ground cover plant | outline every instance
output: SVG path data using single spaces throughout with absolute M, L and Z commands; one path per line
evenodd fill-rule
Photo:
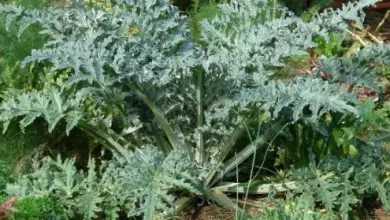
M 37 159 L 30 174 L 22 175 L 5 190 L 9 195 L 16 195 L 22 198 L 51 198 L 62 207 L 68 219 L 116 219 L 124 215 L 128 217 L 139 216 L 145 219 L 165 218 L 197 202 L 211 202 L 237 210 L 237 218 L 247 218 L 244 214 L 248 194 L 268 194 L 272 202 L 274 193 L 287 193 L 279 208 L 289 203 L 292 211 L 268 208 L 259 218 L 279 217 L 283 219 L 333 219 L 339 217 L 348 219 L 353 206 L 357 205 L 366 194 L 377 195 L 385 208 L 389 209 L 388 154 L 381 145 L 387 140 L 385 122 L 373 120 L 387 117 L 382 114 L 374 114 L 375 103 L 363 100 L 356 87 L 363 87 L 380 93 L 379 76 L 390 62 L 390 48 L 388 44 L 368 45 L 347 56 L 341 56 L 326 48 L 315 69 L 306 75 L 290 65 L 295 60 L 310 60 L 312 50 L 321 53 L 321 42 L 340 41 L 348 38 L 348 21 L 360 26 L 365 18 L 362 9 L 378 1 L 368 0 L 345 4 L 341 9 L 329 9 L 305 19 L 297 16 L 275 1 L 255 0 L 232 1 L 212 6 L 217 11 L 197 20 L 191 36 L 188 18 L 167 0 L 146 0 L 142 1 L 118 0 L 105 2 L 83 1 L 72 1 L 65 7 L 33 9 L 11 4 L 0 6 L 0 13 L 7 17 L 7 26 L 18 24 L 20 35 L 31 25 L 39 23 L 46 40 L 42 48 L 33 49 L 23 61 L 22 66 L 37 62 L 46 67 L 39 72 L 39 85 L 29 91 L 14 91 L 5 96 L 0 106 L 0 116 L 5 132 L 12 121 L 17 121 L 22 129 L 41 119 L 47 122 L 48 132 L 62 128 L 68 135 L 77 128 L 105 147 L 100 156 L 88 155 L 88 167 L 82 171 L 77 168 L 74 159 L 50 158 Z M 258 174 L 265 169 L 275 169 L 272 163 L 280 164 L 285 172 L 265 181 Z M 315 212 L 318 202 L 324 207 L 325 213 Z M 376 132 L 365 133 L 368 125 Z M 241 194 L 244 199 L 236 199 Z

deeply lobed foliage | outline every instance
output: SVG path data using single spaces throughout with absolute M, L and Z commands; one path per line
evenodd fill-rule
M 0 119 L 4 124 L 4 132 L 11 120 L 19 120 L 22 129 L 40 118 L 45 118 L 51 132 L 61 121 L 66 123 L 67 134 L 77 126 L 115 153 L 115 158 L 95 173 L 94 163 L 91 159 L 89 174 L 78 173 L 71 160 L 52 162 L 47 158 L 40 169 L 29 176 L 22 177 L 9 193 L 48 195 L 51 191 L 59 198 L 72 216 L 73 210 L 87 219 L 95 218 L 101 212 L 114 219 L 119 208 L 124 208 L 129 216 L 143 213 L 144 219 L 151 219 L 155 212 L 174 206 L 170 191 L 176 187 L 191 190 L 196 195 L 201 193 L 227 206 L 235 207 L 234 203 L 225 202 L 227 197 L 223 194 L 214 192 L 212 187 L 255 152 L 258 147 L 269 147 L 275 136 L 286 127 L 301 120 L 317 123 L 329 112 L 357 116 L 361 114 L 361 104 L 354 93 L 340 89 L 339 82 L 366 85 L 372 85 L 366 80 L 375 77 L 376 72 L 368 68 L 367 62 L 374 58 L 383 63 L 387 62 L 387 48 L 378 46 L 364 49 L 350 58 L 323 58 L 325 69 L 337 62 L 337 70 L 328 70 L 337 80 L 324 81 L 320 76 L 294 76 L 287 81 L 279 79 L 279 74 L 290 58 L 307 55 L 307 50 L 316 46 L 315 37 L 329 38 L 329 32 L 338 32 L 345 38 L 346 20 L 361 24 L 364 17 L 361 9 L 377 1 L 367 0 L 347 4 L 342 9 L 325 11 L 307 22 L 296 16 L 280 5 L 263 0 L 241 0 L 219 5 L 221 12 L 202 21 L 201 40 L 205 47 L 201 47 L 192 41 L 186 18 L 166 0 L 152 0 L 134 1 L 117 0 L 110 9 L 92 8 L 80 1 L 76 1 L 64 8 L 45 10 L 32 10 L 12 5 L 0 5 L 0 13 L 7 15 L 7 25 L 17 21 L 20 26 L 19 35 L 31 24 L 38 23 L 42 25 L 44 34 L 49 38 L 43 49 L 33 50 L 23 63 L 37 62 L 48 63 L 51 69 L 43 74 L 44 86 L 33 91 L 10 94 L 0 105 Z M 200 192 L 187 180 L 200 184 L 204 191 Z M 336 77 L 344 72 L 353 77 Z M 202 168 L 194 173 L 187 173 L 198 166 Z M 250 136 L 249 141 L 242 138 L 246 132 Z M 359 67 L 350 65 L 358 60 Z M 148 149 L 142 146 L 157 146 Z M 239 141 L 245 145 L 237 146 Z M 78 203 L 82 200 L 88 203 Z
M 318 35 L 326 37 L 329 30 L 343 30 L 345 18 L 359 22 L 362 18 L 357 14 L 363 7 L 376 1 L 365 1 L 359 4 L 353 3 L 331 15 L 327 12 L 318 16 L 308 24 L 276 4 L 273 10 L 266 11 L 266 1 L 241 1 L 221 5 L 222 15 L 203 22 L 202 40 L 207 42 L 207 50 L 204 55 L 189 39 L 189 33 L 184 16 L 166 1 L 118 1 L 111 13 L 79 6 L 77 2 L 65 9 L 58 9 L 46 12 L 11 6 L 3 6 L 1 12 L 7 13 L 8 21 L 18 17 L 21 25 L 20 33 L 32 23 L 41 23 L 44 28 L 43 33 L 50 37 L 44 49 L 32 51 L 31 56 L 27 57 L 24 62 L 48 60 L 53 64 L 53 71 L 68 68 L 73 70 L 64 76 L 61 84 L 49 85 L 43 90 L 20 94 L 11 98 L 2 104 L 2 121 L 7 125 L 13 118 L 24 115 L 22 127 L 29 125 L 38 117 L 43 117 L 48 121 L 50 132 L 61 118 L 67 122 L 67 132 L 80 122 L 101 118 L 113 113 L 119 117 L 125 128 L 139 126 L 139 120 L 134 120 L 133 108 L 139 108 L 139 100 L 148 106 L 151 112 L 137 113 L 143 123 L 150 123 L 148 119 L 152 112 L 162 127 L 171 145 L 176 148 L 186 141 L 196 142 L 205 131 L 205 142 L 215 146 L 215 140 L 222 140 L 231 135 L 235 127 L 242 123 L 243 117 L 233 117 L 235 112 L 247 114 L 246 109 L 251 106 L 259 107 L 274 118 L 278 118 L 281 110 L 285 108 L 292 110 L 294 120 L 298 119 L 300 112 L 309 105 L 313 119 L 330 110 L 357 113 L 352 105 L 355 101 L 352 96 L 337 89 L 335 85 L 324 83 L 319 79 L 309 78 L 297 78 L 286 84 L 279 81 L 270 81 L 268 75 L 272 75 L 283 65 L 283 61 L 292 56 L 305 54 L 306 49 L 315 46 L 312 37 Z M 196 78 L 190 69 L 201 64 L 206 71 L 203 82 Z M 88 99 L 94 100 L 93 111 L 88 113 L 85 104 Z M 196 93 L 202 89 L 201 102 L 197 104 Z M 206 118 L 204 122 L 195 123 L 202 114 Z M 235 29 L 230 30 L 226 29 L 234 24 Z M 201 104 L 202 112 L 196 111 Z M 198 88 L 198 83 L 207 89 Z M 175 127 L 174 131 L 166 126 Z M 312 93 L 320 86 L 320 90 Z
M 326 72 L 326 73 L 330 74 L 331 78 L 330 80 L 334 82 L 342 82 L 348 84 L 352 88 L 357 85 L 362 86 L 380 91 L 379 75 L 384 71 L 382 70 L 383 66 L 390 66 L 390 61 L 389 57 L 390 53 L 390 44 L 377 44 L 375 45 L 369 45 L 362 49 L 355 52 L 353 56 L 349 57 L 335 58 L 337 57 L 326 58 L 322 58 L 322 65 L 321 70 Z
M 68 159 L 62 160 L 59 155 L 55 161 L 48 157 L 39 162 L 34 163 L 34 171 L 30 174 L 21 176 L 17 183 L 8 185 L 6 191 L 9 194 L 17 195 L 21 198 L 30 197 L 54 197 L 64 209 L 68 217 L 75 218 L 92 219 L 103 216 L 107 219 L 117 219 L 121 210 L 126 212 L 128 217 L 143 215 L 147 219 L 151 219 L 156 211 L 167 213 L 175 208 L 175 199 L 170 193 L 174 188 L 185 189 L 200 195 L 197 177 L 199 170 L 183 158 L 183 152 L 174 151 L 166 156 L 150 147 L 135 152 L 127 151 L 126 158 L 115 154 L 113 159 L 109 161 L 102 161 L 101 167 L 96 167 L 95 158 L 89 161 L 87 172 L 78 171 L 74 164 L 75 159 Z
M 354 218 L 353 208 L 359 207 L 362 203 L 362 199 L 370 195 L 376 195 L 385 209 L 389 209 L 389 191 L 390 187 L 388 179 L 388 175 L 389 169 L 385 167 L 381 160 L 388 160 L 389 156 L 388 152 L 384 153 L 379 145 L 362 143 L 361 147 L 366 147 L 362 156 L 339 159 L 331 156 L 323 159 L 320 163 L 316 163 L 313 157 L 308 167 L 291 170 L 286 181 L 290 186 L 285 199 L 277 199 L 274 194 L 270 194 L 268 199 L 261 204 L 265 214 L 252 218 L 255 219 L 339 219 L 349 219 Z M 271 208 L 267 203 L 271 203 L 275 205 Z M 319 209 L 317 203 L 322 204 Z M 375 148 L 374 151 L 368 148 Z
M 121 115 L 124 126 L 131 126 L 134 120 L 138 127 L 138 120 L 134 119 L 131 108 L 138 107 L 132 103 L 136 102 L 126 85 L 131 83 L 130 79 L 137 78 L 137 83 L 150 83 L 162 86 L 172 81 L 179 81 L 181 74 L 190 75 L 188 68 L 192 66 L 195 61 L 195 55 L 188 37 L 185 21 L 182 16 L 165 1 L 159 4 L 146 1 L 142 2 L 118 3 L 113 13 L 105 13 L 104 11 L 75 6 L 64 9 L 55 10 L 51 13 L 44 13 L 40 11 L 24 11 L 20 8 L 8 7 L 4 11 L 10 10 L 14 13 L 8 14 L 9 18 L 21 16 L 25 27 L 34 22 L 44 22 L 45 33 L 52 37 L 45 49 L 33 52 L 31 57 L 27 58 L 26 62 L 34 60 L 53 59 L 54 70 L 73 66 L 73 71 L 71 75 L 65 76 L 64 83 L 58 86 L 48 85 L 44 90 L 21 95 L 14 100 L 17 104 L 23 102 L 23 96 L 31 96 L 36 98 L 29 98 L 32 102 L 26 106 L 26 110 L 31 113 L 23 125 L 28 125 L 37 117 L 46 115 L 46 120 L 51 124 L 50 131 L 61 118 L 68 121 L 68 132 L 81 118 L 85 119 L 92 115 L 96 118 L 103 114 L 107 117 L 107 109 L 101 106 L 112 104 L 116 107 L 116 111 L 111 108 L 109 112 Z M 85 103 L 88 98 L 92 99 L 97 106 L 92 106 L 93 111 L 90 115 L 86 112 Z M 27 113 L 8 112 L 5 110 L 2 118 L 7 121 L 15 116 Z M 66 97 L 69 103 L 61 102 L 57 99 Z M 28 110 L 29 106 L 35 106 L 33 113 Z M 168 87 L 164 95 L 170 95 Z M 184 68 L 186 73 L 176 71 Z M 82 20 L 86 22 L 83 26 L 79 25 Z M 18 111 L 16 106 L 10 107 Z M 145 74 L 139 75 L 139 70 Z M 51 108 L 46 105 L 54 104 Z M 10 109 L 5 105 L 5 109 Z

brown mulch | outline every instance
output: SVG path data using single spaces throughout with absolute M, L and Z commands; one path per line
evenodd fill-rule
M 176 217 L 176 220 L 236 220 L 236 214 L 235 210 L 228 209 L 215 205 L 208 205 L 200 207 L 196 210 L 192 210 L 182 213 L 180 216 Z M 379 203 L 373 200 L 369 200 L 364 202 L 362 207 L 355 209 L 355 213 L 358 215 L 360 220 L 390 220 L 390 213 L 386 212 L 380 205 Z M 248 208 L 248 214 L 253 215 L 257 215 L 261 214 L 259 209 L 253 208 Z
M 179 220 L 235 220 L 235 211 L 230 209 L 223 208 L 219 206 L 215 205 L 207 205 L 209 206 L 204 206 L 200 207 L 196 210 L 191 210 L 183 213 L 175 219 Z
M 390 218 L 390 213 L 387 212 L 381 208 L 377 208 L 379 209 L 375 209 L 373 212 L 373 219 L 378 220 L 389 220 Z
M 370 9 L 365 11 L 366 14 L 365 25 L 370 26 L 370 31 L 374 32 L 379 24 L 383 21 L 383 24 L 378 31 L 378 33 L 374 33 L 386 41 L 390 41 L 390 16 L 386 18 L 388 19 L 383 20 L 385 16 L 387 11 L 390 10 L 390 8 L 386 9 Z
M 208 206 L 203 206 L 201 207 L 197 210 L 193 210 L 186 212 L 183 213 L 175 219 L 179 220 L 235 220 L 236 218 L 236 212 L 235 210 L 223 208 L 219 206 L 215 205 L 206 205 Z M 261 213 L 259 208 L 253 207 L 250 207 L 246 208 L 246 213 L 252 216 L 260 215 Z
M 354 209 L 355 213 L 359 216 L 360 220 L 390 220 L 390 213 L 385 211 L 381 206 L 381 205 L 377 200 L 373 199 L 365 199 L 361 207 L 357 208 Z
M 192 209 L 186 211 L 180 214 L 176 219 L 177 220 L 232 220 L 236 220 L 236 210 L 224 208 L 219 206 L 216 204 L 207 204 L 207 205 L 196 207 L 192 207 Z M 265 202 L 266 197 L 257 195 L 248 195 L 247 201 L 248 202 L 245 208 L 247 214 L 252 216 L 261 215 L 261 208 L 252 206 L 249 204 L 257 204 L 260 202 Z M 239 199 L 243 201 L 244 199 L 243 195 L 240 195 Z M 266 204 L 271 206 L 273 205 L 268 203 Z

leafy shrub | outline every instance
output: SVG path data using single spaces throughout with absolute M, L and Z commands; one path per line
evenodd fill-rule
M 369 156 L 363 156 L 357 159 L 353 158 L 349 158 L 340 160 L 336 160 L 332 158 L 322 161 L 322 164 L 316 164 L 313 162 L 309 168 L 293 171 L 293 178 L 301 182 L 297 186 L 297 190 L 293 190 L 295 195 L 313 195 L 312 200 L 305 201 L 312 201 L 315 206 L 315 201 L 319 201 L 324 205 L 325 213 L 329 219 L 335 214 L 334 211 L 344 219 L 349 219 L 349 215 L 353 207 L 359 205 L 364 197 L 368 195 L 377 195 L 383 206 L 388 210 L 390 202 L 389 197 L 389 191 L 390 187 L 389 183 L 385 181 L 385 175 L 388 170 L 383 166 L 378 158 L 383 157 L 380 155 L 374 155 L 366 151 Z M 329 179 L 317 178 L 320 176 L 326 176 L 330 175 Z M 301 198 L 301 203 L 305 200 Z
M 261 209 L 263 213 L 259 216 L 254 217 L 253 219 L 314 219 L 350 219 L 354 216 L 353 209 L 361 204 L 363 199 L 372 196 L 377 196 L 385 209 L 389 210 L 390 200 L 389 198 L 390 186 L 387 176 L 389 171 L 389 167 L 385 167 L 382 161 L 383 157 L 389 159 L 389 153 L 384 154 L 378 145 L 374 145 L 362 143 L 359 147 L 365 147 L 364 154 L 358 157 L 352 157 L 340 159 L 332 156 L 324 158 L 319 164 L 315 161 L 312 154 L 311 160 L 309 166 L 304 168 L 292 169 L 287 176 L 283 183 L 275 185 L 270 184 L 271 192 L 266 200 L 261 202 Z M 276 188 L 285 185 L 286 195 L 284 199 L 278 198 L 273 194 L 277 192 Z M 252 187 L 256 187 L 256 183 L 252 183 Z M 232 184 L 232 188 L 237 187 Z
M 26 220 L 45 219 L 56 220 L 63 219 L 63 209 L 59 205 L 55 199 L 48 197 L 34 198 L 36 197 L 26 197 L 20 200 L 15 203 L 15 207 L 16 207 L 18 211 L 10 214 L 8 217 L 9 220 Z
M 74 164 L 74 159 L 63 160 L 58 156 L 56 161 L 46 157 L 39 163 L 34 163 L 35 171 L 28 175 L 21 176 L 17 184 L 8 185 L 6 193 L 20 195 L 23 199 L 27 196 L 54 197 L 62 206 L 69 217 L 82 216 L 84 220 L 105 216 L 105 219 L 117 219 L 119 210 L 125 211 L 129 217 L 145 214 L 145 219 L 151 219 L 154 209 L 166 212 L 175 207 L 175 200 L 170 194 L 175 188 L 186 189 L 200 195 L 197 177 L 198 169 L 185 160 L 184 152 L 173 152 L 166 157 L 160 152 L 152 148 L 148 148 L 134 153 L 128 152 L 125 158 L 116 155 L 111 161 L 103 161 L 99 169 L 96 168 L 95 160 L 91 159 L 88 166 L 88 172 L 78 172 Z M 34 207 L 28 207 L 27 216 L 31 215 Z M 42 212 L 44 207 L 38 206 Z M 18 216 L 24 216 L 22 211 Z
M 92 8 L 78 1 L 67 7 L 45 11 L 27 9 L 10 5 L 0 5 L 0 11 L 21 24 L 21 31 L 33 23 L 41 24 L 48 39 L 43 49 L 33 50 L 23 63 L 47 61 L 53 65 L 51 70 L 43 73 L 45 79 L 43 88 L 28 92 L 20 92 L 9 96 L 0 104 L 1 118 L 6 130 L 11 120 L 19 120 L 21 127 L 26 127 L 41 117 L 47 122 L 49 133 L 62 121 L 66 123 L 67 134 L 76 126 L 98 141 L 131 166 L 120 174 L 127 178 L 143 179 L 139 182 L 123 181 L 124 188 L 134 187 L 139 206 L 125 207 L 129 213 L 143 213 L 145 219 L 149 219 L 163 208 L 159 199 L 151 199 L 151 193 L 143 197 L 138 194 L 146 189 L 165 186 L 165 182 L 154 182 L 156 172 L 145 172 L 144 161 L 148 161 L 164 171 L 175 164 L 160 165 L 175 152 L 186 152 L 179 157 L 185 161 L 183 167 L 194 166 L 202 168 L 196 176 L 200 182 L 202 195 L 230 208 L 236 208 L 236 204 L 220 191 L 226 183 L 216 187 L 224 179 L 225 175 L 235 169 L 250 156 L 255 155 L 258 148 L 268 149 L 283 130 L 303 121 L 316 125 L 330 112 L 356 117 L 360 116 L 362 104 L 353 91 L 340 88 L 340 83 L 347 83 L 353 86 L 359 84 L 376 89 L 371 80 L 375 80 L 377 70 L 370 68 L 370 60 L 388 64 L 389 47 L 383 45 L 368 47 L 350 57 L 344 58 L 333 57 L 322 59 L 323 69 L 332 76 L 331 80 L 326 81 L 317 74 L 307 77 L 295 74 L 287 80 L 280 80 L 277 76 L 288 60 L 294 57 L 307 55 L 307 50 L 317 46 L 313 39 L 318 36 L 329 39 L 329 32 L 336 32 L 345 38 L 346 19 L 361 24 L 364 17 L 361 13 L 363 8 L 377 1 L 371 0 L 349 3 L 339 10 L 329 9 L 307 21 L 296 16 L 280 5 L 263 0 L 241 0 L 219 5 L 220 13 L 201 21 L 201 41 L 206 43 L 204 48 L 192 42 L 186 18 L 166 0 L 125 1 L 118 0 L 111 10 Z M 91 195 L 92 189 L 99 193 L 99 185 L 92 171 L 80 179 L 83 183 L 81 195 L 90 198 L 88 208 L 78 206 L 68 197 L 63 197 L 68 211 L 72 206 L 87 219 L 94 217 L 101 208 L 97 205 L 104 202 L 95 194 Z M 164 191 L 157 191 L 165 202 L 172 203 L 172 198 Z M 21 189 L 29 189 L 26 177 L 17 184 L 24 186 L 14 193 L 24 193 Z M 41 179 L 62 182 L 62 175 L 53 172 L 54 177 Z M 71 168 L 66 169 L 69 176 L 77 175 L 72 165 L 59 165 Z M 187 187 L 173 177 L 169 180 L 179 188 Z M 73 190 L 72 184 L 65 184 L 64 196 Z M 117 194 L 134 196 L 119 188 L 115 188 Z M 116 210 L 117 203 L 102 211 Z M 128 157 L 128 150 L 136 151 L 135 156 Z M 144 150 L 143 146 L 154 146 L 153 150 Z M 47 187 L 43 187 L 42 193 L 48 193 Z M 37 172 L 45 176 L 53 173 Z M 26 195 L 36 190 L 27 190 Z

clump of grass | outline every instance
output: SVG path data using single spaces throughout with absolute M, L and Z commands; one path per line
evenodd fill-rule
M 42 142 L 43 137 L 41 129 L 37 126 L 32 126 L 26 130 L 24 134 L 22 132 L 18 127 L 17 124 L 12 124 L 8 130 L 6 135 L 0 135 L 0 161 L 2 161 L 13 169 L 8 171 L 14 171 L 15 169 L 18 171 L 22 170 L 23 164 L 19 164 L 23 159 L 26 155 L 30 155 Z
M 8 88 L 19 90 L 33 89 L 38 82 L 39 75 L 43 70 L 43 66 L 28 66 L 21 68 L 20 64 L 24 58 L 30 55 L 32 49 L 37 49 L 42 47 L 44 43 L 45 37 L 39 34 L 40 29 L 40 25 L 34 25 L 30 27 L 23 33 L 23 37 L 17 38 L 19 27 L 12 23 L 9 27 L 9 31 L 5 31 L 5 18 L 3 15 L 0 19 L 0 90 L 4 91 Z M 11 169 L 3 170 L 2 175 L 6 176 L 7 171 L 10 176 L 12 171 L 18 170 L 22 170 L 26 155 L 30 155 L 41 142 L 44 135 L 40 131 L 43 129 L 39 129 L 40 125 L 33 125 L 23 134 L 19 129 L 17 124 L 12 124 L 6 135 L 0 135 L 0 161 L 4 162 Z M 40 9 L 44 8 L 51 0 L 10 0 L 5 2 L 23 5 L 24 7 Z M 1 98 L 4 98 L 3 93 Z
M 9 164 L 4 161 L 0 160 L 0 191 L 4 190 L 6 186 L 6 185 L 10 180 L 10 178 L 9 174 L 11 169 L 10 168 Z
M 19 64 L 25 57 L 29 55 L 32 49 L 37 49 L 43 46 L 44 40 L 44 36 L 39 34 L 40 28 L 37 24 L 27 29 L 22 38 L 18 38 L 17 35 L 19 27 L 13 24 L 10 25 L 10 29 L 7 33 L 5 29 L 5 16 L 0 17 L 0 88 L 9 87 L 21 89 L 30 88 L 34 86 L 39 70 L 38 68 L 32 69 L 30 65 L 25 68 L 21 68 Z M 33 8 L 43 8 L 46 4 L 46 0 L 15 0 L 13 1 L 8 1 L 11 3 L 20 4 L 26 7 Z

